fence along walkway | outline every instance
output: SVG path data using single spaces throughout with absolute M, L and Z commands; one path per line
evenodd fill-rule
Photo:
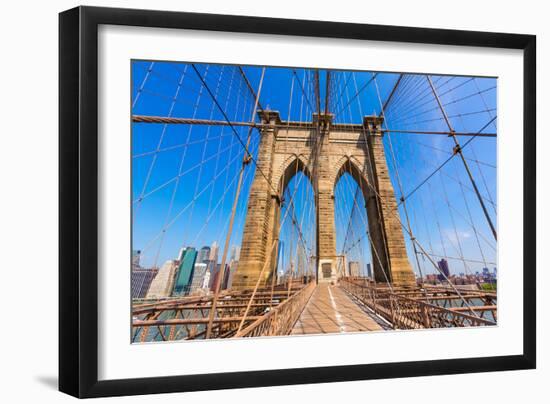
M 368 314 L 361 309 L 343 290 L 338 287 L 327 284 L 318 284 L 313 294 L 290 334 L 296 335 L 303 334 L 316 334 L 382 330 L 383 328 Z

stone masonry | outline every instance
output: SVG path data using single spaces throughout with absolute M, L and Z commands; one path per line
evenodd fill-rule
M 274 271 L 281 215 L 281 196 L 290 180 L 298 170 L 311 179 L 315 194 L 317 218 L 317 282 L 336 282 L 337 264 L 334 213 L 334 188 L 340 176 L 347 172 L 356 180 L 362 190 L 366 205 L 375 279 L 380 282 L 388 281 L 396 285 L 410 286 L 415 284 L 415 278 L 406 252 L 404 236 L 398 212 L 397 203 L 389 174 L 383 145 L 381 128 L 382 118 L 374 116 L 366 116 L 362 124 L 332 124 L 332 114 L 314 114 L 311 122 L 281 122 L 278 111 L 260 111 L 262 130 L 255 175 L 251 188 L 239 262 L 233 281 L 233 289 L 252 289 L 261 275 L 261 284 L 268 282 Z

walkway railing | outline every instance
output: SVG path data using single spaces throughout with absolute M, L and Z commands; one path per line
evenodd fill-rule
M 343 278 L 338 282 L 341 287 L 377 314 L 392 324 L 394 328 L 403 329 L 438 328 L 487 326 L 496 325 L 496 322 L 465 312 L 463 307 L 455 308 L 447 308 L 429 303 L 429 297 L 420 297 L 412 298 L 398 292 L 393 292 L 388 288 L 377 287 L 364 281 L 347 278 Z M 474 310 L 474 312 L 482 312 L 485 310 Z M 457 294 L 456 299 L 461 299 Z M 497 311 L 496 306 L 492 309 Z
M 260 289 L 254 293 L 249 290 L 243 291 L 227 290 L 221 293 L 213 321 L 213 333 L 211 338 L 230 338 L 236 335 L 242 322 L 243 326 L 238 336 L 273 335 L 284 332 L 296 322 L 314 287 L 313 283 L 305 285 L 297 282 L 289 285 L 285 284 Z M 206 330 L 212 305 L 212 294 L 205 296 L 189 296 L 142 302 L 133 306 L 132 335 L 132 342 L 168 341 L 186 339 L 206 339 Z
M 289 334 L 300 316 L 311 296 L 316 286 L 315 282 L 311 282 L 287 300 L 264 315 L 236 334 L 235 337 L 251 337 L 266 336 L 285 335 Z

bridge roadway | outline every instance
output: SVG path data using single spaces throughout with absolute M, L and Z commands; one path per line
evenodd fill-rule
M 375 318 L 360 308 L 349 296 L 346 292 L 337 286 L 324 283 L 320 283 L 316 288 L 300 317 L 296 323 L 291 333 L 292 335 L 309 334 L 340 333 L 346 332 L 369 331 L 375 331 L 384 329 Z

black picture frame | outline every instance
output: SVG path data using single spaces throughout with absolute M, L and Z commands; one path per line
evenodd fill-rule
M 525 369 L 534 369 L 536 365 L 536 155 L 536 36 L 526 35 L 313 21 L 159 11 L 87 7 L 79 7 L 60 13 L 59 18 L 59 258 L 59 390 L 77 397 L 96 397 L 314 383 Z M 99 381 L 98 376 L 98 150 L 98 28 L 100 24 L 235 32 L 399 42 L 518 49 L 523 50 L 524 65 L 523 114 L 524 225 L 523 232 L 523 351 L 522 355 L 341 366 L 305 368 Z

